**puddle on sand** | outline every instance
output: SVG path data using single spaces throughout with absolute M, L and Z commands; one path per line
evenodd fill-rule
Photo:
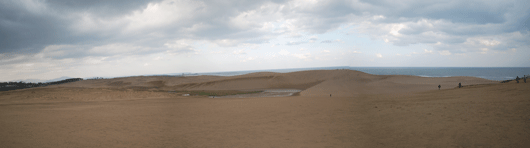
M 266 90 L 261 90 L 264 91 L 259 93 L 245 94 L 234 95 L 222 96 L 210 96 L 210 98 L 245 98 L 264 97 L 282 97 L 291 96 L 295 93 L 299 92 L 302 90 L 292 89 L 268 89 Z

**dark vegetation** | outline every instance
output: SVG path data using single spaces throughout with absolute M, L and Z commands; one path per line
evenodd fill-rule
M 520 83 L 518 81 L 521 79 L 525 80 L 525 82 L 527 78 L 530 77 L 530 76 L 524 75 L 526 76 L 524 76 L 521 78 L 518 77 L 518 75 L 516 79 L 505 80 L 500 83 L 506 83 L 512 81 L 517 81 L 517 83 Z
M 85 80 L 97 80 L 102 79 L 106 79 L 108 78 L 99 77 L 95 77 L 93 78 L 89 78 Z
M 22 81 L 18 82 L 0 82 L 0 91 L 4 91 L 20 89 L 36 87 L 41 87 L 50 85 L 54 85 L 61 84 L 83 80 L 82 78 L 70 78 L 72 79 L 67 79 L 59 81 L 43 83 L 39 82 L 40 83 L 26 83 Z

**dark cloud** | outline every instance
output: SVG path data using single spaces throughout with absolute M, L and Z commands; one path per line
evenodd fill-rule
M 85 1 L 54 0 L 46 1 L 11 1 L 9 0 L 0 2 L 0 53 L 22 52 L 29 54 L 37 53 L 44 49 L 47 45 L 61 45 L 61 44 L 89 46 L 99 46 L 119 42 L 124 42 L 140 44 L 150 46 L 161 46 L 165 42 L 183 38 L 215 40 L 216 39 L 248 39 L 261 37 L 263 33 L 255 30 L 247 30 L 239 28 L 233 28 L 232 24 L 226 23 L 228 19 L 235 16 L 241 12 L 253 9 L 258 6 L 267 1 L 205 1 L 203 6 L 197 8 L 193 12 L 196 14 L 174 14 L 177 15 L 188 15 L 190 18 L 178 21 L 171 25 L 162 26 L 145 30 L 138 30 L 132 33 L 123 33 L 123 28 L 131 24 L 112 24 L 107 26 L 106 22 L 112 22 L 131 15 L 136 12 L 140 12 L 147 7 L 149 3 L 155 4 L 161 0 L 145 1 L 109 1 L 105 0 Z M 83 21 L 84 14 L 97 23 L 94 31 L 80 31 L 72 29 L 81 25 L 90 25 Z M 191 31 L 184 31 L 188 28 L 198 24 L 211 26 L 207 28 Z M 151 34 L 158 34 L 158 36 L 148 36 Z
M 129 52 L 134 53 L 152 53 L 170 50 L 163 44 L 183 39 L 204 40 L 224 46 L 235 46 L 242 43 L 262 44 L 283 34 L 289 34 L 293 38 L 301 35 L 298 33 L 322 34 L 346 24 L 361 25 L 362 32 L 379 39 L 386 39 L 395 45 L 404 46 L 423 43 L 430 44 L 441 42 L 454 45 L 463 44 L 470 38 L 477 36 L 490 36 L 511 33 L 518 31 L 528 35 L 530 19 L 530 6 L 523 1 L 432 1 L 412 0 L 396 2 L 391 0 L 362 0 L 356 1 L 338 0 L 313 2 L 309 1 L 288 1 L 284 0 L 270 1 L 265 0 L 255 1 L 238 0 L 228 1 L 168 1 L 156 0 L 148 1 L 104 0 L 82 1 L 60 0 L 36 1 L 21 1 L 9 0 L 0 2 L 0 53 L 19 53 L 34 54 L 40 52 L 50 45 L 73 45 L 63 49 L 73 53 L 55 57 L 56 58 L 79 58 L 85 56 L 99 56 L 85 51 L 95 48 L 125 43 L 145 52 Z M 277 32 L 262 29 L 264 22 L 287 21 L 293 27 L 274 28 Z M 143 10 L 149 7 L 156 9 L 163 9 L 170 14 L 158 13 L 142 16 Z M 522 37 L 513 36 L 514 44 L 524 44 L 529 40 Z M 404 28 L 394 31 L 400 35 L 390 34 L 393 24 L 404 24 Z M 290 42 L 285 45 L 297 45 L 317 40 Z M 368 22 L 370 26 L 362 26 L 361 22 Z M 160 20 L 151 20 L 158 16 L 164 17 Z M 381 19 L 373 19 L 373 16 L 381 16 Z M 325 43 L 333 41 L 321 41 Z
M 18 3 L 9 1 L 2 1 L 0 5 L 0 53 L 13 52 L 17 51 L 20 52 L 22 51 L 31 52 L 37 49 L 42 49 L 43 46 L 48 43 L 63 39 L 63 37 L 57 35 L 57 33 L 62 24 L 57 24 L 54 22 L 61 22 L 56 19 L 50 19 L 48 15 L 40 14 L 26 10 Z
M 131 7 L 135 2 L 125 4 L 120 7 L 116 7 L 119 3 L 115 1 L 56 1 L 8 1 L 0 1 L 0 53 L 22 52 L 27 54 L 31 54 L 39 52 L 47 45 L 60 44 L 67 44 L 90 43 L 107 39 L 99 35 L 76 34 L 70 29 L 75 18 L 72 14 L 79 13 L 85 13 L 96 14 L 101 13 L 102 16 L 108 16 L 119 15 L 118 10 L 122 13 L 128 9 L 119 9 L 124 8 Z
M 130 11 L 140 10 L 146 7 L 148 3 L 154 3 L 162 1 L 160 0 L 139 1 L 121 0 L 91 0 L 87 1 L 81 0 L 48 0 L 46 4 L 49 7 L 54 9 L 55 11 L 67 13 L 76 12 L 85 12 L 102 17 L 116 17 L 128 14 L 132 12 Z

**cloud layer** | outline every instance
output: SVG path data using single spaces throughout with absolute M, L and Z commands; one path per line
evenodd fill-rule
M 73 67 L 89 63 L 102 63 L 158 54 L 169 55 L 199 55 L 205 50 L 218 54 L 232 54 L 242 56 L 240 61 L 256 61 L 261 58 L 267 59 L 266 51 L 262 51 L 261 57 L 257 55 L 246 55 L 255 49 L 281 51 L 280 55 L 292 55 L 293 60 L 300 59 L 327 59 L 317 57 L 317 51 L 352 48 L 359 45 L 347 43 L 348 38 L 339 38 L 333 33 L 340 29 L 342 35 L 360 35 L 389 44 L 396 48 L 412 46 L 424 46 L 429 48 L 428 53 L 446 56 L 461 55 L 484 54 L 499 52 L 521 52 L 526 55 L 530 45 L 530 3 L 523 0 L 492 1 L 476 0 L 433 1 L 411 0 L 397 2 L 388 0 L 326 0 L 267 0 L 245 1 L 239 0 L 223 1 L 158 0 L 133 2 L 122 0 L 114 1 L 96 0 L 92 1 L 40 0 L 5 0 L 0 2 L 0 68 L 17 70 L 17 65 L 32 63 L 56 63 L 62 60 L 69 60 Z M 370 53 L 366 58 L 377 57 L 383 59 L 388 51 L 369 51 L 374 49 L 354 49 L 353 57 L 361 53 Z M 528 59 L 519 59 L 524 65 L 529 66 Z M 286 50 L 290 47 L 305 50 L 295 51 Z M 68 69 L 67 66 L 54 66 L 60 69 Z M 215 61 L 225 61 L 221 57 L 216 57 Z M 394 55 L 407 53 L 391 53 Z M 349 51 L 341 54 L 353 53 Z

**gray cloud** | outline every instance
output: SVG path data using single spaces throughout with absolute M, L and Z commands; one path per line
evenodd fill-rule
M 55 18 L 50 19 L 48 15 L 30 11 L 31 8 L 23 8 L 21 2 L 2 1 L 0 5 L 0 27 L 0 53 L 12 52 L 16 51 L 21 52 L 31 52 L 40 48 L 41 49 L 47 44 L 67 39 L 61 35 L 57 35 L 63 25 L 55 22 L 61 22 L 59 19 Z
M 420 18 L 418 17 L 429 19 L 441 19 L 450 20 L 455 23 L 469 23 L 474 24 L 501 23 L 507 21 L 501 13 L 505 13 L 508 9 L 512 9 L 514 1 L 495 1 L 473 0 L 461 1 L 457 0 L 443 1 L 430 1 L 412 0 L 404 2 L 403 1 L 398 3 L 394 1 L 386 0 L 362 0 L 362 2 L 370 4 L 374 7 L 377 13 L 393 18 L 403 17 L 408 18 Z
M 166 42 L 183 38 L 215 40 L 220 39 L 236 39 L 242 42 L 256 42 L 255 38 L 263 39 L 263 32 L 254 29 L 258 24 L 249 24 L 249 28 L 235 28 L 228 20 L 242 12 L 256 8 L 268 1 L 233 1 L 229 2 L 219 1 L 192 2 L 178 1 L 162 3 L 166 5 L 179 6 L 183 8 L 191 6 L 190 10 L 185 11 L 180 14 L 176 10 L 174 14 L 168 14 L 164 17 L 172 17 L 178 15 L 183 16 L 167 24 L 155 26 L 141 26 L 133 32 L 126 31 L 137 23 L 143 23 L 150 24 L 149 20 L 134 20 L 134 15 L 141 15 L 142 11 L 151 5 L 154 8 L 161 9 L 162 6 L 156 5 L 161 0 L 132 2 L 128 1 L 63 1 L 59 0 L 43 1 L 8 1 L 0 1 L 0 53 L 23 52 L 27 54 L 38 53 L 49 45 L 59 45 L 63 44 L 87 46 L 100 46 L 120 42 L 134 43 L 153 47 L 160 47 Z M 140 16 L 140 19 L 149 19 L 150 16 Z M 206 27 L 200 28 L 193 28 L 201 25 Z
M 147 7 L 148 3 L 160 2 L 161 0 L 140 1 L 118 0 L 114 0 L 110 1 L 106 0 L 98 0 L 82 1 L 60 0 L 49 0 L 44 4 L 49 7 L 54 9 L 55 11 L 67 13 L 76 12 L 85 12 L 102 17 L 117 17 L 128 14 L 132 11 L 138 10 Z
M 301 37 L 301 34 L 322 34 L 336 29 L 343 25 L 355 26 L 357 32 L 366 34 L 375 39 L 388 41 L 397 46 L 405 46 L 413 44 L 427 44 L 438 50 L 451 50 L 455 53 L 482 49 L 499 50 L 529 46 L 530 6 L 524 0 L 502 1 L 432 1 L 412 0 L 396 2 L 389 0 L 340 0 L 311 2 L 307 1 L 247 1 L 242 0 L 226 1 L 165 1 L 161 0 L 145 1 L 108 1 L 104 0 L 84 1 L 59 0 L 39 1 L 23 1 L 7 0 L 0 2 L 0 54 L 20 54 L 31 55 L 40 54 L 44 57 L 55 59 L 80 58 L 90 56 L 135 55 L 164 52 L 175 54 L 195 52 L 195 48 L 190 44 L 170 45 L 181 40 L 202 40 L 224 47 L 236 46 L 245 43 L 258 44 L 267 43 L 281 35 L 292 37 Z M 296 45 L 315 42 L 317 38 L 287 43 L 285 45 Z M 284 25 L 266 29 L 266 23 L 279 22 Z M 94 52 L 100 48 L 107 52 Z M 327 40 L 320 43 L 332 42 Z
M 292 4 L 289 9 L 294 11 L 285 12 L 285 18 L 298 19 L 292 22 L 302 31 L 314 33 L 321 33 L 338 28 L 342 24 L 351 24 L 355 25 L 358 31 L 369 35 L 376 39 L 383 40 L 387 40 L 397 46 L 405 46 L 413 44 L 435 44 L 439 42 L 453 46 L 464 47 L 464 43 L 469 39 L 481 36 L 493 39 L 497 36 L 502 36 L 517 32 L 521 32 L 522 36 L 517 37 L 513 36 L 509 39 L 503 41 L 495 47 L 487 47 L 493 49 L 504 50 L 515 47 L 521 47 L 528 46 L 529 40 L 528 32 L 530 13 L 530 6 L 527 2 L 518 0 L 508 1 L 424 1 L 414 0 L 397 2 L 388 0 L 364 1 L 326 1 L 304 7 Z M 389 33 L 394 29 L 394 34 Z M 401 28 L 395 25 L 403 25 Z M 484 48 L 476 46 L 472 48 Z

